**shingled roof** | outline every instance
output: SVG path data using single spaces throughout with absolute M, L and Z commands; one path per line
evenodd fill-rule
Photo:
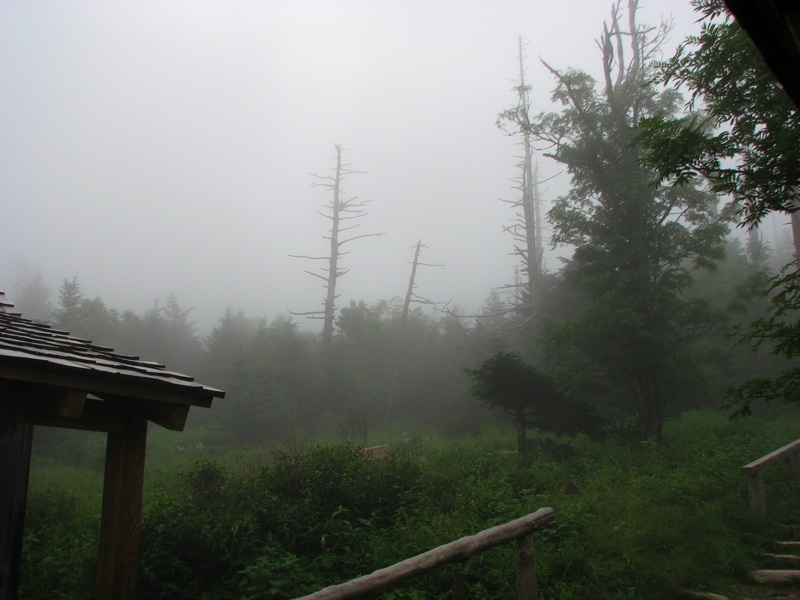
M 20 390 L 18 401 L 12 401 L 9 409 L 21 418 L 33 409 L 43 413 L 40 402 L 38 408 L 24 398 L 26 386 L 46 384 L 60 390 L 79 390 L 94 397 L 88 401 L 91 414 L 102 415 L 118 412 L 143 416 L 170 429 L 183 429 L 189 406 L 210 407 L 214 397 L 224 398 L 224 391 L 197 383 L 192 377 L 167 370 L 164 365 L 115 352 L 112 348 L 93 344 L 47 325 L 24 318 L 0 291 L 0 380 L 17 383 Z M 73 400 L 71 409 L 67 409 L 62 401 L 61 409 L 52 414 L 30 415 L 35 422 L 69 427 L 60 417 L 79 418 L 83 416 L 84 410 Z M 77 420 L 71 424 L 78 428 L 108 429 L 90 420 L 82 425 Z M 112 406 L 100 405 L 99 399 Z M 8 412 L 0 409 L 0 415 Z

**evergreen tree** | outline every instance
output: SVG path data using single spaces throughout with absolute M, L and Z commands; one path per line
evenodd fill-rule
M 45 323 L 49 322 L 53 316 L 53 308 L 50 299 L 52 291 L 44 282 L 40 270 L 29 270 L 25 269 L 25 273 L 20 273 L 20 281 L 14 301 L 17 309 L 21 311 L 23 316 L 32 320 Z
M 517 353 L 499 352 L 493 356 L 483 361 L 474 369 L 465 369 L 464 372 L 470 377 L 471 383 L 469 390 L 471 395 L 490 407 L 503 409 L 513 419 L 517 433 L 517 452 L 521 454 L 525 452 L 527 447 L 527 429 L 537 424 L 542 414 L 551 412 L 554 406 L 563 402 L 563 398 L 550 378 L 540 373 Z
M 64 279 L 59 290 L 59 296 L 58 305 L 54 312 L 57 326 L 68 332 L 75 333 L 73 330 L 79 319 L 78 313 L 80 305 L 84 298 L 77 276 L 73 276 L 72 280 Z

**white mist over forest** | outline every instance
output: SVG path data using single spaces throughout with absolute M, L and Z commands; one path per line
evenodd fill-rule
M 4 210 L 0 228 L 5 250 L 0 269 L 0 288 L 13 294 L 20 267 L 39 270 L 55 296 L 62 281 L 76 276 L 86 297 L 100 296 L 109 307 L 142 311 L 172 293 L 205 331 L 229 307 L 259 318 L 320 309 L 324 296 L 321 281 L 303 272 L 318 266 L 288 255 L 325 255 L 328 221 L 319 215 L 330 195 L 314 186 L 311 174 L 329 175 L 334 165 L 334 144 L 342 144 L 351 169 L 368 173 L 345 180 L 345 194 L 369 201 L 360 230 L 386 234 L 353 242 L 342 266 L 351 270 L 339 283 L 340 307 L 351 300 L 377 301 L 405 294 L 414 245 L 420 238 L 427 247 L 421 260 L 446 266 L 419 270 L 417 293 L 474 312 L 494 288 L 514 281 L 513 241 L 502 230 L 514 213 L 501 199 L 515 198 L 518 147 L 494 125 L 499 112 L 515 103 L 518 35 L 524 38 L 533 113 L 553 109 L 549 97 L 555 83 L 538 58 L 562 70 L 572 66 L 599 75 L 601 57 L 595 43 L 610 12 L 610 3 L 587 0 L 565 2 L 391 1 L 211 2 L 36 1 L 6 0 L 0 6 L 0 190 Z M 653 0 L 640 6 L 640 23 L 658 24 L 662 17 L 675 23 L 665 54 L 699 26 L 688 0 Z M 544 205 L 567 189 L 568 177 L 553 161 L 538 156 Z M 547 270 L 559 270 L 558 254 L 548 251 Z

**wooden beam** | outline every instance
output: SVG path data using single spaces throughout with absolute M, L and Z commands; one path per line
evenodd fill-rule
M 782 458 L 797 452 L 800 452 L 800 440 L 796 440 L 742 467 L 741 471 L 747 475 L 748 475 L 752 472 L 760 470 L 772 463 Z
M 100 544 L 96 583 L 96 599 L 101 600 L 109 599 L 120 600 L 135 600 L 135 584 L 138 564 L 146 441 L 147 433 L 147 421 L 143 419 L 131 419 L 121 432 L 109 432 L 107 443 L 104 489 L 100 533 Z
M 13 382 L 6 380 L 0 380 L 0 411 L 4 407 L 11 407 L 45 413 L 51 413 L 59 416 L 76 418 L 81 416 L 87 396 L 86 391 L 55 386 L 37 384 L 26 382 Z
M 105 402 L 97 400 L 87 400 L 84 406 L 83 413 L 79 418 L 65 417 L 47 411 L 43 412 L 22 408 L 18 406 L 7 406 L 0 404 L 0 420 L 19 423 L 26 423 L 54 427 L 100 432 L 121 431 L 125 426 L 124 415 L 120 415 L 109 409 Z
M 29 424 L 19 424 L 0 421 L 0 600 L 17 600 L 19 583 L 25 512 L 30 464 L 33 426 Z
M 759 470 L 748 473 L 749 495 L 750 504 L 752 509 L 762 513 L 766 513 L 766 499 L 763 472 Z
M 101 400 L 84 398 L 81 404 L 81 415 L 75 417 L 67 415 L 61 416 L 53 406 L 47 403 L 26 403 L 0 404 L 0 419 L 14 422 L 91 431 L 121 431 L 127 419 L 134 418 L 144 418 L 170 430 L 183 431 L 187 419 L 190 406 L 139 400 L 108 395 Z
M 144 414 L 147 419 L 169 430 L 178 431 L 183 431 L 189 414 L 189 406 L 177 405 L 172 405 L 152 402 L 147 404 L 144 408 Z
M 87 399 L 87 392 L 76 390 L 67 390 L 64 394 L 58 397 L 54 401 L 54 410 L 59 416 L 73 418 L 77 418 L 82 415 L 85 403 Z
M 531 534 L 522 538 L 518 538 L 515 543 L 516 565 L 516 580 L 517 600 L 537 600 L 538 596 L 535 549 L 534 544 L 533 535 Z
M 472 536 L 467 536 L 370 574 L 342 584 L 330 586 L 312 594 L 302 597 L 297 600 L 341 600 L 376 596 L 385 590 L 415 576 L 428 572 L 446 564 L 463 561 L 479 553 L 529 535 L 535 531 L 551 524 L 555 521 L 555 511 L 551 508 L 541 508 L 535 512 L 510 522 L 483 531 Z

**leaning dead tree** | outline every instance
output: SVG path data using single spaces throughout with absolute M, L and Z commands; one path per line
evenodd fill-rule
M 419 260 L 423 245 L 420 239 L 415 246 L 415 252 L 408 286 L 401 315 L 400 326 L 395 352 L 395 356 L 383 424 L 387 425 L 397 392 L 400 368 L 404 357 L 408 318 L 410 311 L 411 304 L 415 303 L 434 306 L 435 302 L 416 293 L 416 274 L 419 266 L 430 266 L 441 267 L 445 265 L 439 264 L 424 263 Z
M 319 269 L 321 273 L 309 270 L 305 272 L 324 281 L 324 287 L 326 294 L 322 310 L 291 314 L 323 320 L 322 342 L 323 356 L 328 356 L 332 344 L 337 295 L 336 291 L 338 280 L 350 270 L 340 266 L 340 260 L 347 252 L 342 251 L 343 246 L 357 239 L 384 235 L 381 233 L 372 233 L 357 235 L 344 233 L 358 229 L 360 224 L 351 222 L 364 216 L 366 201 L 361 201 L 356 197 L 345 198 L 342 186 L 346 176 L 365 172 L 351 170 L 348 163 L 342 163 L 342 146 L 336 144 L 336 165 L 333 176 L 322 176 L 312 173 L 314 187 L 321 187 L 331 192 L 331 198 L 324 211 L 318 210 L 318 214 L 331 221 L 329 235 L 322 238 L 329 240 L 330 248 L 329 254 L 325 256 L 289 255 L 290 257 L 306 259 L 326 263 Z

